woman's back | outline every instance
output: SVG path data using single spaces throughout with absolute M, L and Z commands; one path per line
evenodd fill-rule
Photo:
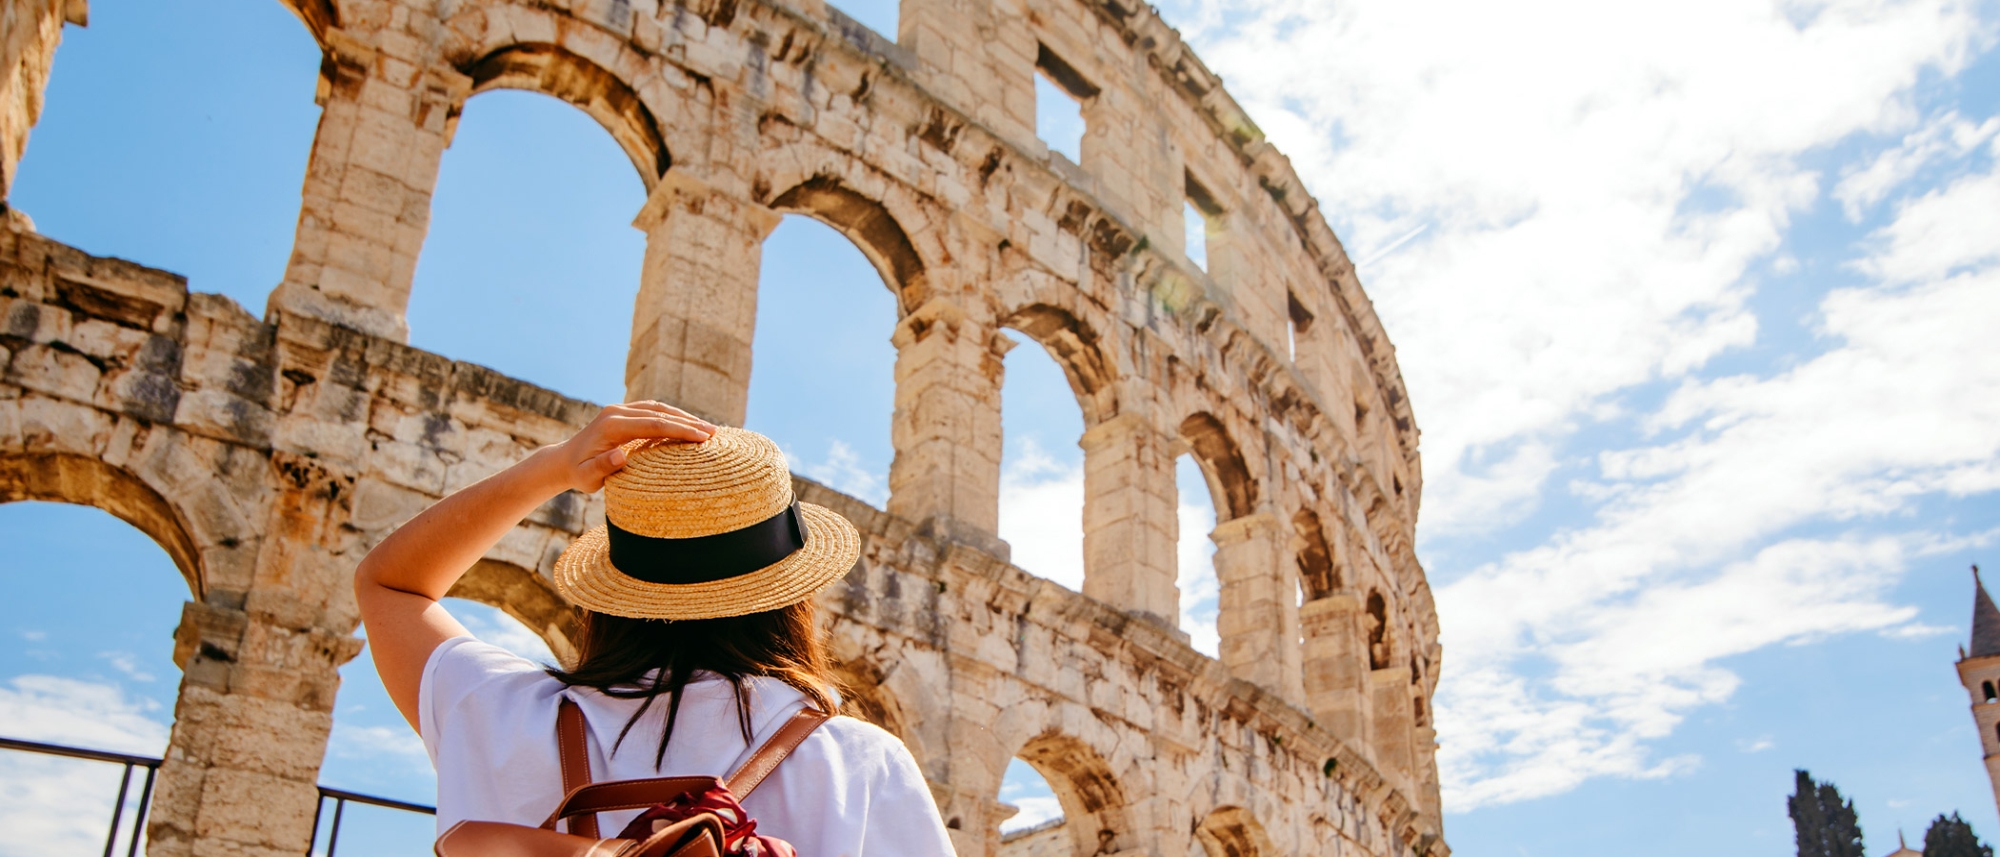
M 752 737 L 744 741 L 733 686 L 717 677 L 694 681 L 686 686 L 663 764 L 654 765 L 668 700 L 659 698 L 619 744 L 619 735 L 642 701 L 612 697 L 584 687 L 566 688 L 534 663 L 466 636 L 438 645 L 425 668 L 420 689 L 420 731 L 439 775 L 439 831 L 467 819 L 538 825 L 555 807 L 562 793 L 554 724 L 561 696 L 577 701 L 588 721 L 592 776 L 596 781 L 694 775 L 726 777 L 807 701 L 801 692 L 775 679 L 746 678 Z M 949 839 L 934 813 L 909 813 L 909 807 L 929 805 L 930 797 L 914 761 L 900 741 L 875 726 L 839 716 L 814 731 L 743 804 L 761 833 L 791 842 L 802 857 L 930 857 L 952 853 Z M 615 835 L 637 812 L 605 813 L 599 824 L 605 835 Z

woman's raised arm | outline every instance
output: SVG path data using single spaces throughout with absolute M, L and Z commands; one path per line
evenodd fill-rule
M 439 603 L 455 582 L 525 516 L 564 490 L 594 492 L 626 462 L 621 445 L 633 440 L 654 438 L 695 442 L 706 440 L 716 427 L 681 410 L 656 402 L 637 402 L 606 407 L 587 427 L 565 442 L 540 449 L 513 466 L 450 495 L 396 530 L 364 558 L 354 574 L 357 602 L 378 673 L 393 702 L 413 728 L 418 724 L 418 694 L 423 668 L 438 644 L 467 632 Z

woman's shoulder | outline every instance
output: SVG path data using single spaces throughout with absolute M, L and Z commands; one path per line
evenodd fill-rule
M 902 740 L 879 726 L 851 716 L 837 715 L 830 718 L 815 731 L 815 736 L 823 751 L 840 758 L 841 766 L 852 772 L 873 771 L 875 775 L 894 774 L 915 769 L 915 760 Z

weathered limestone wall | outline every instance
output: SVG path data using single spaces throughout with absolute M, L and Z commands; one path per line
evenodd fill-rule
M 633 222 L 648 237 L 626 376 L 629 394 L 669 399 L 722 422 L 740 422 L 747 396 L 761 242 L 784 212 L 818 217 L 854 240 L 897 294 L 895 451 L 884 510 L 800 482 L 800 492 L 843 510 L 870 535 L 861 567 L 827 598 L 836 648 L 855 693 L 854 710 L 903 736 L 920 759 L 963 855 L 999 853 L 1000 774 L 1018 756 L 1047 776 L 1066 810 L 1059 835 L 1073 854 L 1443 854 L 1429 704 L 1440 666 L 1435 608 L 1411 544 L 1422 485 L 1415 431 L 1391 349 L 1343 251 L 1291 169 L 1168 26 L 1130 0 L 905 0 L 897 44 L 813 0 L 461 0 L 287 0 L 326 51 L 296 247 L 261 320 L 164 272 L 82 254 L 12 224 L 0 253 L 0 496 L 97 504 L 166 545 L 192 588 L 175 652 L 186 674 L 152 832 L 157 853 L 295 853 L 303 848 L 340 665 L 359 650 L 347 577 L 365 550 L 425 505 L 581 425 L 595 407 L 400 344 L 439 160 L 467 98 L 498 87 L 565 98 L 598 120 L 629 154 L 650 197 Z M 1064 366 L 1084 417 L 1086 568 L 1080 595 L 1014 568 L 997 533 L 1004 327 L 1023 332 Z M 546 583 L 549 563 L 602 505 L 570 495 L 543 508 L 468 575 L 459 593 L 502 607 L 569 652 L 575 619 Z M 1175 456 L 1198 460 L 1217 504 L 1221 660 L 1194 653 L 1177 627 Z M 80 1 L 0 0 L 3 96 L 0 147 L 19 155 L 64 14 Z M 1033 79 L 1038 69 L 1081 98 L 1088 126 L 1080 165 L 1048 152 L 1033 133 Z M 1209 214 L 1208 271 L 1182 255 L 1182 200 Z

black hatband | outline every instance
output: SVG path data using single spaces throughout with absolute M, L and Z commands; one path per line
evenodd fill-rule
M 607 520 L 608 554 L 612 565 L 626 575 L 645 582 L 660 584 L 690 584 L 717 581 L 750 573 L 781 561 L 804 547 L 806 530 L 796 501 L 770 518 L 733 531 L 688 538 L 656 538 L 632 533 Z

